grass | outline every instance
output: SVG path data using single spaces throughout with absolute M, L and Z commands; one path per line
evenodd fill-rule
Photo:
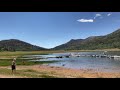
M 94 51 L 106 51 L 104 50 L 109 51 L 120 51 L 120 49 L 115 49 L 117 48 L 113 49 L 106 49 L 98 50 L 100 49 L 96 50 L 70 50 L 64 51 L 66 50 L 61 50 L 47 51 L 22 51 L 10 52 L 6 51 L 2 52 L 0 52 L 0 59 L 6 59 L 4 58 L 10 59 L 14 59 L 12 58 L 16 57 L 18 58 L 23 56 L 26 55 L 46 55 L 52 53 L 58 53 L 71 52 L 87 52 L 91 51 L 89 52 Z
M 19 65 L 25 66 L 39 64 L 45 64 L 57 62 L 58 61 L 38 61 L 40 62 L 36 61 L 28 61 L 33 59 L 28 59 L 22 58 L 22 56 L 27 55 L 39 55 L 37 54 L 41 55 L 40 54 L 44 55 L 42 54 L 46 55 L 44 54 L 54 53 L 69 52 L 76 52 L 91 51 L 101 51 L 99 50 L 76 50 L 64 51 L 60 50 L 62 51 L 30 51 L 32 52 L 28 51 L 24 51 L 8 52 L 0 52 L 0 66 L 11 66 L 12 59 L 15 57 L 17 57 L 16 64 Z M 27 69 L 23 70 L 17 70 L 16 74 L 14 75 L 17 76 L 18 76 L 30 78 L 40 78 L 38 77 L 43 78 L 57 78 L 57 76 L 54 76 L 54 72 L 51 73 L 47 72 L 43 71 L 45 72 L 40 72 L 30 69 Z M 0 74 L 7 75 L 11 75 L 12 77 L 11 69 L 4 68 L 0 68 Z M 107 51 L 115 51 L 113 50 L 120 51 L 117 49 L 110 49 L 112 50 L 108 49 L 110 50 L 107 49 Z M 102 51 L 104 51 L 103 49 Z
M 17 65 L 34 65 L 42 64 L 46 64 L 58 62 L 59 61 L 25 61 L 25 63 L 23 64 L 22 62 L 18 62 Z
M 28 60 L 36 60 L 33 58 L 34 59 L 30 59 L 22 58 L 22 56 L 27 55 L 46 55 L 50 53 L 60 52 L 64 52 L 62 51 L 20 51 L 12 52 L 8 52 L 4 51 L 6 52 L 0 52 L 0 66 L 7 66 L 11 65 L 12 59 L 16 57 L 18 59 L 16 61 L 17 65 L 33 65 L 37 64 L 52 63 L 56 61 L 42 61 L 38 62 L 34 61 L 35 62 L 31 61 L 31 62 Z
M 0 56 L 17 56 L 30 55 L 35 55 L 39 54 L 43 55 L 51 53 L 64 52 L 63 50 L 59 50 L 55 51 L 22 51 L 10 52 L 8 51 L 0 52 Z
M 43 75 L 40 76 L 43 78 L 57 78 L 57 77 L 50 75 L 52 76 L 48 75 L 43 74 Z
M 32 61 L 21 59 L 17 59 L 16 61 L 16 65 L 25 65 L 23 66 L 31 65 L 44 64 L 52 63 L 59 62 L 57 61 Z M 12 59 L 0 59 L 0 66 L 10 66 L 12 61 Z M 24 62 L 23 63 L 23 61 L 24 61 Z
M 66 51 L 62 50 L 56 50 L 52 51 L 22 51 L 10 52 L 4 51 L 6 52 L 0 52 L 0 66 L 6 66 L 11 65 L 12 59 L 15 57 L 17 57 L 16 63 L 18 64 L 16 65 L 33 65 L 37 64 L 52 63 L 56 61 L 45 61 L 35 62 L 37 61 L 33 62 L 29 62 L 29 60 L 35 60 L 35 58 L 31 59 L 24 58 L 21 56 L 28 55 L 44 55 L 52 53 L 59 53 L 63 52 L 61 53 L 68 52 L 86 52 L 90 51 L 88 52 L 93 51 L 105 51 L 103 50 L 70 50 Z M 106 49 L 104 50 L 111 51 L 115 51 L 113 50 L 118 51 L 120 50 L 120 49 Z
M 24 70 L 17 70 L 15 74 L 14 75 L 19 77 L 28 78 L 58 78 L 56 76 L 50 75 L 50 73 L 43 72 L 39 72 L 31 69 L 26 69 Z M 5 75 L 13 76 L 13 74 L 12 74 L 10 69 L 2 68 L 0 68 L 0 74 Z
M 34 51 L 28 52 L 22 51 L 19 51 L 15 52 L 0 52 L 0 66 L 11 66 L 11 63 L 14 57 L 17 57 L 16 64 L 18 66 L 22 65 L 23 66 L 33 65 L 40 64 L 45 64 L 57 62 L 59 61 L 29 61 L 31 60 L 35 60 L 34 58 L 32 59 L 27 59 L 22 57 L 22 56 L 27 55 L 39 55 L 37 54 L 41 55 L 39 54 L 45 55 L 51 53 L 53 53 L 53 51 Z M 56 78 L 55 76 L 51 75 L 51 73 L 42 72 L 38 72 L 34 70 L 30 69 L 27 69 L 23 70 L 17 70 L 17 73 L 16 71 L 15 76 L 25 77 L 30 78 L 40 78 L 38 77 L 43 78 Z M 13 76 L 12 72 L 11 74 L 11 69 L 0 68 L 0 74 L 7 75 L 9 75 Z
M 13 60 L 9 59 L 3 59 L 1 60 L 0 58 L 0 66 L 7 66 L 11 65 L 11 61 Z

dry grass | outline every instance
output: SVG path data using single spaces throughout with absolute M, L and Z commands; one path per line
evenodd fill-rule
M 18 65 L 16 74 L 12 75 L 14 74 L 11 74 L 11 70 L 10 67 L 6 66 L 8 67 L 3 66 L 5 67 L 0 67 L 0 78 L 120 78 L 120 73 L 118 72 L 114 73 L 110 72 L 97 72 L 93 70 L 85 69 L 87 70 L 81 69 L 71 69 L 60 67 L 54 67 L 43 65 L 34 65 L 30 66 L 19 66 Z

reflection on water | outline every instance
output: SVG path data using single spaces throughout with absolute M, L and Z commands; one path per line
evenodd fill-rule
M 36 61 L 46 61 L 59 60 L 59 62 L 48 64 L 51 66 L 57 66 L 69 68 L 80 69 L 94 69 L 98 71 L 109 71 L 116 72 L 120 72 L 120 59 L 117 60 L 113 59 L 106 58 L 94 57 L 73 57 L 65 58 L 67 57 L 61 58 L 55 58 L 58 56 L 62 56 L 69 55 L 71 52 L 69 53 L 55 53 L 48 55 L 33 55 L 28 57 L 32 57 L 32 56 L 36 57 L 34 56 L 38 57 L 42 57 L 45 59 L 39 59 Z M 96 55 L 94 54 L 100 55 L 104 53 L 102 52 L 79 52 L 80 55 Z M 120 57 L 120 52 L 108 52 L 105 54 L 110 55 L 119 55 Z M 73 54 L 76 54 L 74 53 L 72 51 L 72 55 Z

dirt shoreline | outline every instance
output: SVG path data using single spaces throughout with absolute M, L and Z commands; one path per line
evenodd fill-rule
M 96 72 L 95 70 L 89 69 L 72 69 L 61 67 L 56 67 L 44 65 L 34 65 L 30 66 L 17 66 L 17 70 L 19 70 L 15 72 L 18 72 L 20 70 L 26 70 L 30 69 L 28 70 L 33 70 L 40 73 L 44 73 L 48 75 L 60 78 L 120 78 L 120 72 L 112 73 L 114 72 Z M 17 76 L 14 74 L 15 75 L 3 74 L 0 73 L 0 78 L 28 78 L 30 77 Z M 9 66 L 5 66 L 4 68 L 4 66 L 0 66 L 0 69 L 9 69 L 10 71 L 10 67 Z

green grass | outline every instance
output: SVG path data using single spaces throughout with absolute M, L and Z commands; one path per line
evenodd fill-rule
M 57 62 L 59 61 L 38 61 L 40 62 L 36 61 L 28 61 L 31 60 L 35 60 L 33 59 L 26 59 L 22 58 L 22 56 L 27 55 L 36 55 L 40 54 L 38 55 L 43 54 L 41 55 L 45 54 L 43 55 L 47 54 L 52 53 L 69 52 L 82 52 L 82 50 L 76 50 L 64 51 L 60 50 L 62 51 L 33 51 L 29 52 L 31 51 L 27 52 L 29 51 L 25 51 L 9 52 L 0 52 L 0 66 L 11 66 L 12 59 L 15 57 L 17 57 L 16 64 L 19 65 L 25 66 L 29 65 L 44 64 L 45 64 Z M 57 78 L 57 77 L 52 75 L 54 75 L 54 72 L 48 73 L 44 72 L 40 72 L 30 69 L 26 69 L 24 70 L 17 70 L 15 76 L 19 76 L 31 78 L 40 78 L 38 77 L 43 78 Z M 8 75 L 12 75 L 11 70 L 11 69 L 4 68 L 0 68 L 0 74 Z M 89 50 L 90 51 L 100 51 L 98 50 Z M 85 50 L 85 51 L 89 51 L 87 50 Z M 24 60 L 24 64 L 23 62 Z M 5 59 L 6 58 L 8 59 Z
M 25 63 L 24 64 L 21 62 L 17 62 L 17 65 L 34 65 L 42 64 L 46 64 L 58 62 L 59 61 L 25 61 Z
M 52 76 L 48 75 L 43 74 L 43 75 L 40 76 L 43 78 L 57 78 L 57 77 L 50 75 Z
M 16 65 L 23 65 L 27 66 L 28 65 L 32 65 L 43 64 L 54 63 L 59 61 L 32 61 L 21 59 L 17 59 L 16 61 Z M 0 59 L 0 66 L 10 66 L 12 62 L 12 59 Z M 24 62 L 23 63 L 23 61 L 24 61 Z
M 104 49 L 102 50 L 65 50 L 67 51 L 63 50 L 59 50 L 49 51 L 21 51 L 11 52 L 3 51 L 5 52 L 0 52 L 0 59 L 14 59 L 12 58 L 16 57 L 18 58 L 23 56 L 26 55 L 45 55 L 53 53 L 58 53 L 71 52 L 85 52 L 98 51 L 106 51 L 104 50 L 109 51 L 120 51 L 120 49 Z
M 89 52 L 94 51 L 105 51 L 103 50 L 70 50 L 66 51 L 62 50 L 55 50 L 53 51 L 22 51 L 10 52 L 4 51 L 6 52 L 0 52 L 0 66 L 6 66 L 11 65 L 12 59 L 15 57 L 17 57 L 16 63 L 18 64 L 16 65 L 32 65 L 39 64 L 48 63 L 52 63 L 55 61 L 47 61 L 33 62 L 29 62 L 29 60 L 35 60 L 35 58 L 31 59 L 24 58 L 21 56 L 28 55 L 44 55 L 52 53 L 59 53 L 63 52 L 61 53 L 68 52 L 86 52 L 91 51 Z M 107 49 L 108 51 L 112 50 L 110 51 L 119 50 L 117 49 Z M 23 63 L 24 60 L 25 63 Z
M 52 63 L 56 61 L 43 61 L 37 62 L 35 61 L 36 62 L 31 61 L 31 62 L 28 60 L 36 60 L 33 58 L 34 59 L 30 59 L 22 58 L 22 56 L 27 55 L 46 55 L 50 53 L 61 52 L 63 51 L 20 51 L 12 52 L 8 52 L 4 51 L 6 52 L 0 52 L 0 66 L 10 66 L 12 61 L 12 59 L 16 57 L 17 58 L 16 63 L 18 65 L 33 65 L 37 64 Z
M 14 76 L 19 76 L 24 78 L 28 77 L 26 78 L 58 78 L 56 76 L 50 75 L 50 73 L 43 72 L 39 72 L 31 69 L 28 69 L 24 70 L 16 70 L 16 73 L 14 73 Z M 13 76 L 13 75 L 10 69 L 2 68 L 0 68 L 0 74 L 5 75 Z
M 12 61 L 13 60 L 7 59 L 3 59 L 1 60 L 0 58 L 0 66 L 10 66 Z
M 0 56 L 17 56 L 30 55 L 35 55 L 39 54 L 44 55 L 51 53 L 63 52 L 65 51 L 59 50 L 55 51 L 22 51 L 10 52 L 8 51 L 0 52 Z

